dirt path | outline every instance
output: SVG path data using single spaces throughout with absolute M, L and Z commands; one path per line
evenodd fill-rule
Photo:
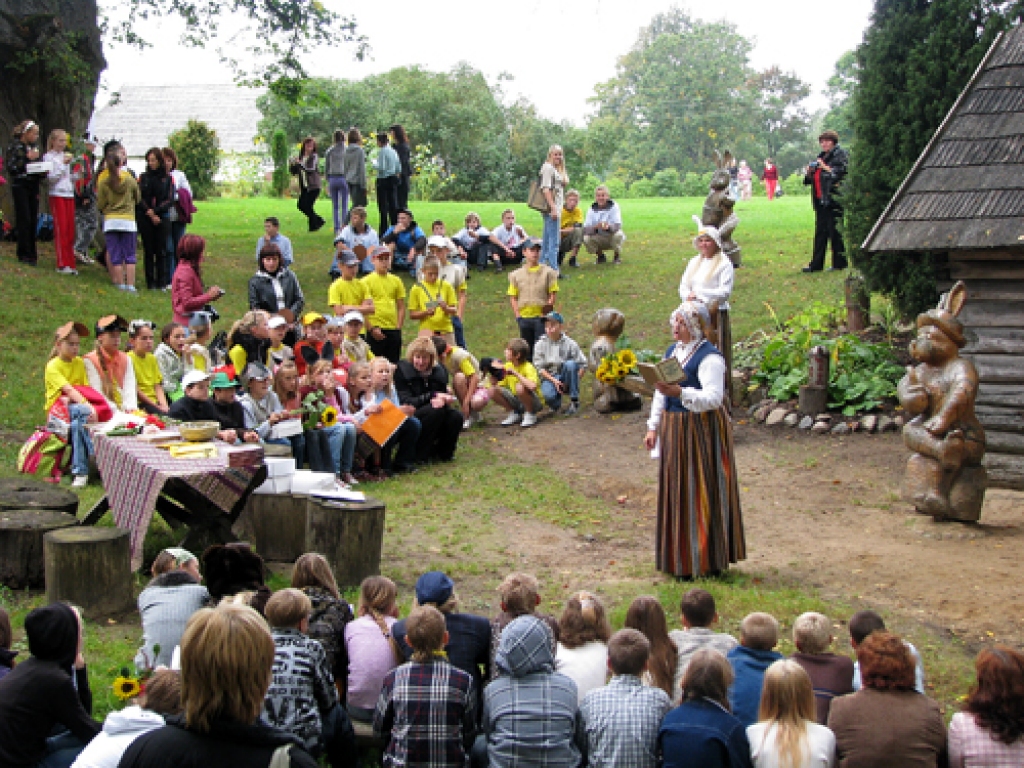
M 1024 507 L 1020 493 L 989 491 L 980 525 L 942 524 L 916 514 L 899 497 L 899 486 L 907 453 L 898 434 L 823 437 L 783 428 L 737 425 L 735 436 L 749 558 L 739 568 L 752 574 L 777 575 L 818 588 L 824 596 L 893 611 L 904 617 L 945 629 L 969 642 L 997 640 L 1017 645 L 1024 644 L 1024 592 L 1019 585 L 1019 563 L 1024 550 Z M 510 549 L 525 561 L 552 562 L 562 557 L 567 570 L 578 562 L 650 562 L 653 550 L 656 464 L 640 446 L 645 420 L 637 414 L 606 418 L 592 413 L 573 419 L 548 419 L 533 430 L 506 430 L 491 425 L 485 429 L 510 433 L 501 442 L 521 460 L 560 466 L 568 481 L 581 492 L 621 503 L 625 513 L 599 541 L 582 542 L 572 532 L 558 532 L 542 523 L 537 537 L 515 537 Z

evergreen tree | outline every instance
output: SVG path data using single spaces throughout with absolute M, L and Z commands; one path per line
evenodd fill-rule
M 976 69 L 998 32 L 1021 17 L 1021 2 L 1001 3 L 984 0 L 876 0 L 871 23 L 855 56 L 860 78 L 853 97 L 853 127 L 856 137 L 852 147 L 849 175 L 844 195 L 847 209 L 846 228 L 854 264 L 864 273 L 871 288 L 892 296 L 903 313 L 909 316 L 936 303 L 934 259 L 929 253 L 865 254 L 858 249 Z

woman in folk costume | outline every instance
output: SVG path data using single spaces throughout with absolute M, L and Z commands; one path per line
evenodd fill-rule
M 686 301 L 670 315 L 670 323 L 675 341 L 665 355 L 677 359 L 686 377 L 678 384 L 657 384 L 644 443 L 660 461 L 659 476 L 656 563 L 659 570 L 676 576 L 693 577 L 725 570 L 729 565 L 745 558 L 745 545 L 730 418 L 725 401 L 724 380 L 725 362 L 719 350 L 705 338 L 709 319 L 706 306 L 698 301 Z
M 680 300 L 684 302 L 698 300 L 709 306 L 712 330 L 711 339 L 726 360 L 726 393 L 728 401 L 732 370 L 732 344 L 729 300 L 733 289 L 734 279 L 734 267 L 729 257 L 724 254 L 721 235 L 716 227 L 703 225 L 698 216 L 693 216 L 698 232 L 692 243 L 699 253 L 689 261 L 680 282 L 679 289 Z M 714 301 L 717 312 L 711 306 Z

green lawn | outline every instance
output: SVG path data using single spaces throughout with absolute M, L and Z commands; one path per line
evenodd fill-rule
M 510 461 L 493 438 L 474 432 L 455 465 L 435 468 L 373 488 L 389 507 L 384 568 L 407 598 L 417 574 L 429 566 L 447 569 L 459 581 L 466 608 L 486 614 L 494 608 L 494 586 L 518 564 L 502 544 L 510 538 L 506 519 L 541 521 L 580 530 L 599 529 L 621 513 L 616 505 L 578 493 L 555 469 Z M 100 315 L 116 312 L 130 318 L 146 317 L 161 324 L 170 319 L 170 294 L 145 292 L 135 297 L 113 290 L 100 268 L 85 268 L 77 279 L 55 275 L 51 252 L 44 250 L 38 270 L 17 264 L 12 243 L 0 244 L 0 325 L 8 330 L 0 352 L 0 475 L 13 474 L 17 449 L 27 433 L 43 419 L 42 375 L 54 328 L 71 318 L 92 325 Z M 622 201 L 627 240 L 622 267 L 595 266 L 589 258 L 562 283 L 558 306 L 568 319 L 568 330 L 585 348 L 591 342 L 590 319 L 596 309 L 611 305 L 627 313 L 626 332 L 635 346 L 662 349 L 670 341 L 666 317 L 678 303 L 677 286 L 686 261 L 694 254 L 692 214 L 701 212 L 702 198 Z M 808 199 L 790 196 L 771 203 L 762 198 L 737 205 L 741 222 L 735 237 L 745 253 L 731 304 L 735 341 L 772 324 L 768 304 L 783 319 L 814 299 L 839 302 L 842 292 L 842 274 L 802 275 L 799 270 L 809 259 L 813 217 Z M 247 282 L 255 268 L 255 244 L 265 216 L 276 215 L 295 246 L 296 268 L 310 308 L 325 310 L 332 250 L 329 229 L 310 235 L 292 201 L 260 199 L 203 201 L 193 230 L 209 240 L 204 279 L 229 291 L 219 305 L 224 327 L 247 308 Z M 734 573 L 706 585 L 718 597 L 724 627 L 734 632 L 748 610 L 769 610 L 781 620 L 787 637 L 794 618 L 805 610 L 821 610 L 840 618 L 852 609 L 778 577 L 762 579 Z M 516 333 L 506 294 L 507 276 L 472 272 L 466 326 L 470 348 L 479 355 L 500 355 L 506 340 Z M 87 647 L 99 716 L 115 705 L 108 687 L 119 668 L 131 662 L 139 635 L 137 616 L 123 623 L 90 623 Z M 630 598 L 646 591 L 660 595 L 674 624 L 679 598 L 686 585 L 664 581 L 648 565 L 595 569 L 591 585 L 608 600 L 615 625 L 620 626 Z M 927 634 L 912 636 L 926 658 L 936 697 L 948 705 L 964 692 L 970 665 L 961 648 Z M 468 210 L 476 210 L 489 227 L 497 223 L 506 203 L 417 203 L 413 208 L 422 227 L 440 217 L 454 233 Z M 546 609 L 558 613 L 570 586 L 553 563 L 537 572 L 545 586 Z M 26 611 L 44 600 L 41 595 L 0 592 L 0 601 L 12 609 L 18 633 Z M 146 543 L 150 553 L 170 541 L 169 531 L 157 521 Z M 515 204 L 520 223 L 535 235 L 540 229 L 539 215 Z M 100 496 L 98 487 L 82 493 L 83 508 Z M 321 199 L 318 210 L 327 217 L 331 206 Z

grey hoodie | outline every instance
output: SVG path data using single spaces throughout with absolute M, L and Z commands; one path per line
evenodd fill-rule
M 578 715 L 576 684 L 572 679 L 554 671 L 551 630 L 544 621 L 529 615 L 515 618 L 503 629 L 495 660 L 501 674 L 484 689 L 483 729 L 487 736 L 489 761 L 492 768 L 510 768 L 521 765 L 541 766 L 547 768 L 577 768 L 581 763 L 581 751 L 576 741 Z

